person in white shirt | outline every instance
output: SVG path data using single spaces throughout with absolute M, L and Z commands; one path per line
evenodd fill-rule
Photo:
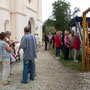
M 38 53 L 39 45 L 39 38 L 38 34 L 35 34 L 36 40 L 36 50 Z
M 51 47 L 52 41 L 52 36 L 50 31 L 48 36 L 49 42 L 49 48 L 48 49 L 52 48 Z

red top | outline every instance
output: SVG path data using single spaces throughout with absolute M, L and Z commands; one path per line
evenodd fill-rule
M 75 37 L 73 47 L 74 49 L 79 50 L 80 48 L 80 42 L 81 44 L 79 37 Z
M 59 36 L 56 35 L 55 38 L 55 47 L 61 47 L 61 41 L 59 37 Z

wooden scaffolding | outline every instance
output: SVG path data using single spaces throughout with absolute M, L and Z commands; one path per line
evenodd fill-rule
M 90 61 L 89 63 L 90 55 L 90 48 L 89 37 L 88 26 L 88 22 L 86 20 L 86 14 L 90 11 L 90 7 L 84 12 L 83 13 L 83 34 L 82 47 L 82 72 L 85 72 L 85 65 L 86 67 L 88 72 L 90 69 Z

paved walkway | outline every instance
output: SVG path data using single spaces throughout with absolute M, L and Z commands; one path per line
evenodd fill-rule
M 30 81 L 30 79 L 28 84 L 21 84 L 20 81 L 22 78 L 22 62 L 17 62 L 13 67 L 13 74 L 14 74 L 10 80 L 12 81 L 12 84 L 9 86 L 2 86 L 1 81 L 1 69 L 0 72 L 0 90 L 90 90 L 90 89 L 85 89 L 87 88 L 85 83 L 84 76 L 84 75 L 78 72 L 74 71 L 71 70 L 64 67 L 63 66 L 59 61 L 55 59 L 55 57 L 51 55 L 48 51 L 44 51 L 44 50 L 43 46 L 38 53 L 37 52 L 38 58 L 36 60 L 36 66 L 37 76 L 36 76 L 34 81 Z

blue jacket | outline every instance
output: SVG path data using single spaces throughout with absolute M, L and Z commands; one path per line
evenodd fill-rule
M 32 60 L 36 58 L 37 58 L 36 51 L 36 39 L 34 35 L 32 34 L 27 34 L 23 36 L 21 40 L 21 48 L 22 48 L 24 53 L 23 54 L 23 59 L 26 60 Z

